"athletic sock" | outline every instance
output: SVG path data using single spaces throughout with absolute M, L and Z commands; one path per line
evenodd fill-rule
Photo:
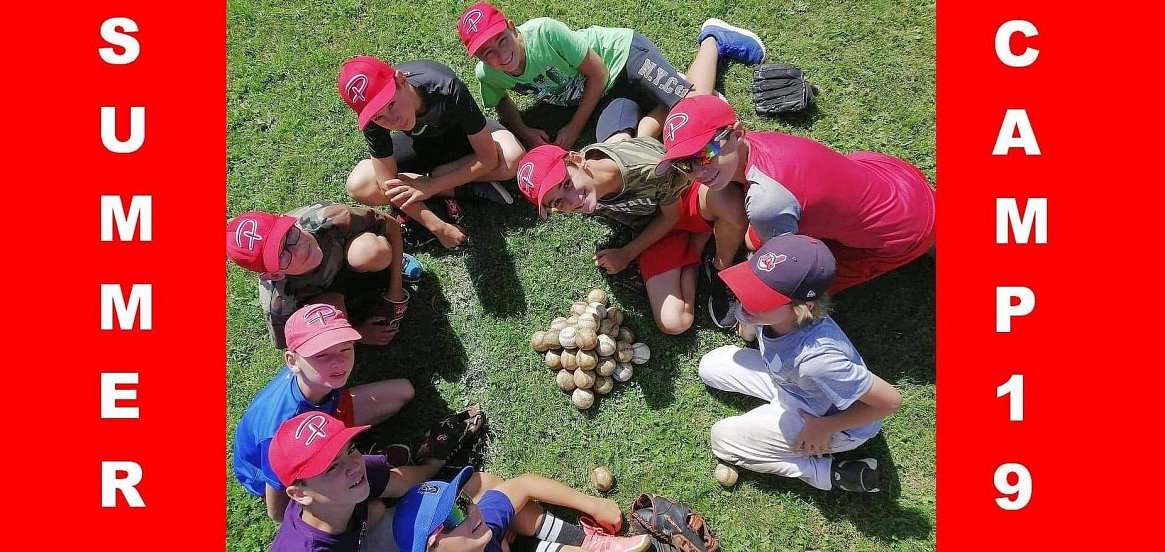
M 539 540 L 556 543 L 577 546 L 582 544 L 585 536 L 583 530 L 579 527 L 568 523 L 548 512 L 544 512 L 541 521 L 536 530 L 535 535 Z

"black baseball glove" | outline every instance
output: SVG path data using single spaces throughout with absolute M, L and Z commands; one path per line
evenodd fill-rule
M 812 105 L 819 90 L 806 80 L 801 70 L 794 66 L 780 63 L 758 64 L 754 69 L 754 79 L 753 96 L 756 112 L 762 115 L 772 115 L 805 109 Z
M 419 461 L 431 458 L 447 461 L 456 454 L 467 444 L 482 436 L 486 423 L 485 413 L 479 405 L 473 404 L 463 411 L 450 415 L 436 424 L 429 432 L 417 451 L 417 456 Z

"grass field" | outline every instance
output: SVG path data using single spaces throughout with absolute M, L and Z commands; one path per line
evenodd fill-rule
M 492 420 L 483 468 L 505 477 L 533 471 L 588 492 L 587 471 L 598 464 L 609 465 L 619 481 L 611 497 L 626 507 L 643 490 L 683 500 L 708 517 L 726 550 L 925 550 L 935 545 L 935 476 L 934 261 L 928 256 L 890 275 L 837 296 L 835 317 L 876 373 L 900 389 L 906 401 L 877 438 L 843 457 L 877 456 L 889 468 L 890 488 L 870 496 L 820 492 L 797 480 L 743 473 L 739 486 L 725 491 L 709 476 L 714 462 L 708 447 L 709 428 L 716 420 L 754 407 L 754 400 L 709 391 L 695 375 L 700 354 L 735 339 L 714 329 L 703 315 L 685 336 L 667 337 L 654 330 L 646 299 L 614 289 L 614 301 L 628 309 L 631 327 L 652 347 L 653 358 L 634 378 L 585 414 L 574 410 L 527 343 L 530 332 L 541 328 L 591 288 L 606 286 L 590 259 L 608 229 L 596 219 L 561 215 L 539 225 L 532 206 L 520 199 L 515 207 L 469 204 L 468 227 L 472 241 L 457 251 L 419 250 L 429 274 L 418 286 L 402 334 L 384 350 L 358 348 L 354 383 L 407 376 L 419 390 L 416 400 L 389 423 L 373 430 L 368 444 L 410 439 L 440 415 L 471 400 L 485 404 Z M 428 57 L 452 67 L 473 88 L 472 65 L 457 40 L 454 23 L 467 1 L 404 2 L 228 0 L 228 213 L 253 209 L 283 211 L 321 199 L 345 201 L 344 176 L 366 152 L 352 112 L 339 100 L 334 83 L 340 62 L 366 52 L 394 62 Z M 498 4 L 515 21 L 550 15 L 577 29 L 591 24 L 633 27 L 653 40 L 677 67 L 685 67 L 696 51 L 695 37 L 704 18 L 717 17 L 752 28 L 767 42 L 769 60 L 798 64 L 822 90 L 815 112 L 786 120 L 759 118 L 751 112 L 748 68 L 731 67 L 724 76 L 724 91 L 750 129 L 775 129 L 810 136 L 843 151 L 878 150 L 905 158 L 934 178 L 935 9 L 933 0 L 807 1 L 592 0 L 564 2 L 509 0 Z M 232 266 L 228 270 L 228 436 L 251 399 L 281 365 L 280 354 L 269 343 L 256 296 L 254 275 Z M 233 479 L 228 480 L 228 551 L 264 551 L 277 527 Z

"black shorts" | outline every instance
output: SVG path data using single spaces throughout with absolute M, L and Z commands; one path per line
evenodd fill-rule
M 612 88 L 603 98 L 597 107 L 598 119 L 596 126 L 596 138 L 601 142 L 619 132 L 637 128 L 640 118 L 661 104 L 669 110 L 691 91 L 691 85 L 682 73 L 678 71 L 649 39 L 637 32 L 633 36 L 627 61 L 624 70 L 617 78 Z
M 402 132 L 392 132 L 393 154 L 399 171 L 423 174 L 427 174 L 436 167 L 457 160 L 474 153 L 468 136 L 456 129 L 441 136 L 429 139 L 419 138 L 415 139 Z M 499 122 L 487 118 L 486 125 L 491 133 L 504 128 Z

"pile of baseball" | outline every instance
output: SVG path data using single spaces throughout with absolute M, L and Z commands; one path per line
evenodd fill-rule
M 610 306 L 607 291 L 596 289 L 590 292 L 585 299 L 574 303 L 567 316 L 554 319 L 547 330 L 535 331 L 529 343 L 534 350 L 544 354 L 545 366 L 555 373 L 555 379 L 559 389 L 572 394 L 572 404 L 579 410 L 586 410 L 594 405 L 596 396 L 609 394 L 617 383 L 629 381 L 634 372 L 633 365 L 641 365 L 650 359 L 650 350 L 645 343 L 634 343 L 634 333 L 624 326 L 624 312 L 618 306 Z

